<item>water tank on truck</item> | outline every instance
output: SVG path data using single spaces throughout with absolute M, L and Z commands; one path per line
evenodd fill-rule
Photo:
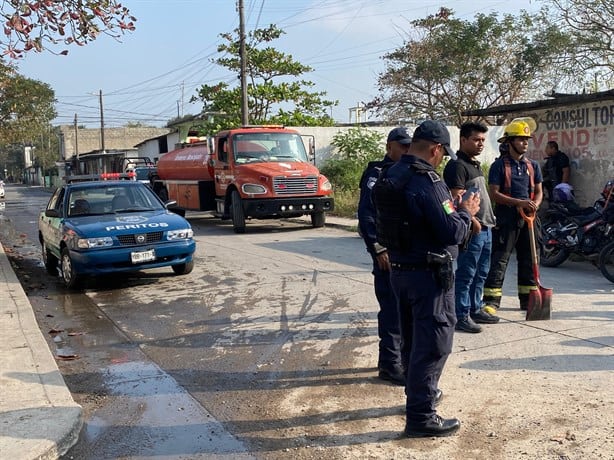
M 213 182 L 213 169 L 210 162 L 210 154 L 206 141 L 192 144 L 186 144 L 174 150 L 163 155 L 156 164 L 157 170 L 156 176 L 152 177 L 152 185 L 154 190 L 163 201 L 175 200 L 178 206 L 188 210 L 204 211 L 215 209 L 215 188 Z

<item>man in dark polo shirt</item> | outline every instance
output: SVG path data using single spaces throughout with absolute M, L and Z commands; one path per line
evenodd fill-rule
M 485 281 L 489 271 L 492 241 L 491 229 L 495 224 L 495 218 L 488 192 L 486 181 L 477 158 L 483 150 L 486 137 L 487 128 L 484 124 L 470 121 L 462 124 L 460 128 L 460 148 L 457 154 L 457 159 L 449 161 L 444 170 L 444 179 L 455 200 L 462 200 L 462 194 L 469 190 L 477 190 L 481 198 L 479 212 L 472 218 L 471 229 L 468 241 L 461 248 L 457 260 L 457 269 L 455 275 L 455 306 L 457 321 L 456 330 L 472 333 L 479 333 L 482 329 L 478 323 L 487 324 L 497 323 L 500 318 L 486 312 L 482 307 L 482 296 Z

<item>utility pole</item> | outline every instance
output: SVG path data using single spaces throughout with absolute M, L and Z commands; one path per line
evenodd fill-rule
M 78 130 L 77 115 L 75 112 L 74 118 L 74 122 L 75 140 L 75 155 L 77 160 L 77 164 L 79 162 L 79 158 L 78 139 Z
M 245 35 L 244 12 L 243 0 L 238 0 L 238 4 L 240 24 L 240 30 L 239 34 L 240 44 L 240 70 L 241 92 L 242 99 L 241 108 L 241 121 L 243 126 L 249 125 L 249 116 L 247 88 L 246 73 L 246 59 L 247 61 L 245 42 Z
M 99 90 L 99 95 L 100 115 L 100 119 L 101 141 L 101 149 L 104 154 L 105 149 L 104 128 L 103 104 L 102 91 L 102 90 Z

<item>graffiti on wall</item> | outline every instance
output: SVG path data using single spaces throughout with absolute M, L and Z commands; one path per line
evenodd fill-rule
M 576 106 L 560 107 L 538 110 L 522 116 L 531 116 L 537 121 L 538 126 L 529 145 L 528 156 L 538 161 L 543 165 L 546 156 L 545 148 L 548 141 L 557 141 L 559 149 L 568 155 L 571 163 L 571 182 L 576 190 L 576 195 L 584 204 L 590 204 L 592 198 L 598 195 L 603 183 L 614 176 L 614 103 L 607 101 L 598 103 L 580 104 Z
M 597 105 L 572 108 L 558 108 L 545 110 L 535 113 L 534 117 L 538 122 L 538 128 L 533 138 L 533 142 L 530 146 L 529 156 L 538 160 L 543 160 L 545 156 L 544 150 L 547 142 L 555 141 L 559 144 L 559 148 L 569 156 L 570 160 L 580 167 L 584 160 L 605 160 L 614 158 L 614 104 L 597 104 Z

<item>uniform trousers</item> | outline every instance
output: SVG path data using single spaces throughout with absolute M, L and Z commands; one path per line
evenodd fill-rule
M 423 424 L 436 414 L 434 404 L 440 378 L 446 361 L 452 349 L 454 328 L 456 323 L 453 288 L 444 292 L 439 286 L 433 270 L 398 270 L 393 268 L 391 275 L 391 283 L 399 304 L 399 311 L 401 319 L 401 333 L 403 341 L 402 355 L 407 368 L 405 394 L 406 392 L 406 422 L 414 424 Z
M 393 372 L 404 372 L 405 368 L 401 358 L 401 346 L 400 317 L 397 302 L 393 291 L 391 287 L 390 276 L 390 272 L 380 269 L 376 260 L 374 260 L 373 265 L 374 286 L 375 294 L 379 304 L 379 311 L 377 316 L 378 322 L 379 350 L 378 369 Z
M 484 286 L 484 304 L 491 305 L 499 308 L 502 295 L 502 288 L 510 256 L 515 248 L 517 260 L 517 285 L 520 308 L 526 308 L 528 304 L 529 293 L 532 289 L 536 289 L 536 282 L 533 275 L 529 233 L 527 224 L 521 218 L 507 219 L 492 229 L 492 252 L 490 270 Z

